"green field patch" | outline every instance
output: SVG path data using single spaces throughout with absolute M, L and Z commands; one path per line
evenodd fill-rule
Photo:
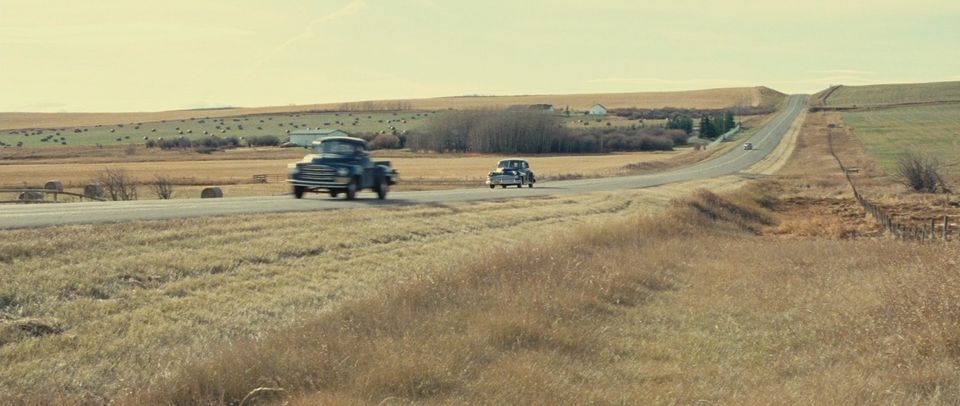
M 826 106 L 855 106 L 859 107 L 908 103 L 926 103 L 950 101 L 960 101 L 960 82 L 939 82 L 935 83 L 901 84 L 858 86 L 843 86 L 837 89 L 826 101 Z
M 960 104 L 945 104 L 939 105 L 900 107 L 900 108 L 843 113 L 844 121 L 855 129 L 856 134 L 863 144 L 868 154 L 879 162 L 882 168 L 889 173 L 894 173 L 899 156 L 908 151 L 914 151 L 936 157 L 945 164 L 960 162 Z M 960 173 L 960 165 L 945 168 L 950 173 Z
M 272 135 L 286 141 L 288 132 L 307 129 L 326 128 L 340 129 L 350 133 L 388 133 L 415 130 L 424 126 L 430 118 L 440 113 L 425 111 L 388 112 L 295 113 L 216 118 L 203 118 L 82 127 L 71 127 L 51 129 L 5 130 L 0 133 L 0 149 L 5 144 L 10 148 L 19 145 L 26 148 L 71 146 L 122 145 L 143 145 L 147 139 L 174 139 L 180 137 L 195 139 L 206 137 L 244 137 Z

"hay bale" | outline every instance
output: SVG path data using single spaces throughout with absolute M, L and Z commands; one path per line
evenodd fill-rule
M 63 192 L 63 183 L 57 180 L 52 180 L 45 183 L 44 188 L 46 190 L 59 193 Z
M 202 190 L 201 194 L 201 198 L 222 198 L 223 194 L 222 190 L 218 187 L 207 187 Z
M 39 192 L 29 191 L 31 192 L 21 192 L 18 196 L 18 200 L 23 201 L 31 202 L 42 201 L 43 199 L 43 193 Z
M 103 187 L 98 183 L 92 183 L 88 184 L 84 187 L 83 195 L 96 198 L 103 198 L 104 192 Z

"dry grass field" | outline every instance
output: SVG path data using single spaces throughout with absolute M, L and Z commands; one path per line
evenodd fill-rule
M 951 259 L 960 246 L 915 245 L 884 240 L 835 240 L 799 239 L 786 242 L 755 235 L 776 220 L 744 193 L 732 201 L 701 191 L 694 197 L 679 202 L 662 218 L 637 217 L 614 224 L 584 227 L 564 236 L 510 249 L 506 254 L 384 289 L 379 295 L 347 303 L 339 309 L 262 338 L 237 343 L 206 359 L 188 363 L 146 392 L 137 392 L 119 403 L 199 403 L 236 401 L 257 387 L 283 388 L 282 397 L 292 404 L 376 404 L 388 400 L 433 404 L 518 403 L 555 404 L 659 404 L 712 403 L 755 404 L 866 404 L 889 403 L 953 404 L 960 400 L 955 323 L 960 314 L 956 301 L 960 284 Z
M 352 103 L 359 108 L 381 105 L 385 108 L 395 105 L 401 105 L 410 110 L 435 110 L 481 108 L 503 108 L 519 104 L 537 104 L 546 103 L 578 110 L 586 110 L 598 102 L 610 108 L 632 107 L 645 108 L 674 107 L 699 108 L 725 108 L 741 105 L 756 106 L 777 104 L 785 95 L 764 87 L 701 90 L 678 92 L 658 92 L 591 94 L 513 96 L 473 96 Z M 339 110 L 352 105 L 341 103 L 307 105 L 201 110 L 189 110 L 157 112 L 113 113 L 0 113 L 0 130 L 31 128 L 59 128 L 182 120 L 205 117 L 216 118 Z
M 466 204 L 351 210 L 305 214 L 256 216 L 64 227 L 0 232 L 0 318 L 0 403 L 7 404 L 12 394 L 37 394 L 39 388 L 57 388 L 61 394 L 85 392 L 111 396 L 145 385 L 174 370 L 187 359 L 196 359 L 232 340 L 257 337 L 328 310 L 344 300 L 374 294 L 388 281 L 399 282 L 451 271 L 478 258 L 493 260 L 514 247 L 528 245 L 581 224 L 613 221 L 637 210 L 658 211 L 671 197 L 686 192 L 683 187 L 561 198 Z
M 124 404 L 235 403 L 257 387 L 282 388 L 281 397 L 291 404 L 376 404 L 386 400 L 423 403 L 666 404 L 702 402 L 748 404 L 902 403 L 953 404 L 960 400 L 960 360 L 955 353 L 960 282 L 953 269 L 960 245 L 919 245 L 875 238 L 829 239 L 765 234 L 778 228 L 778 200 L 761 193 L 764 185 L 721 196 L 703 191 L 675 202 L 660 215 L 636 214 L 644 199 L 626 203 L 618 196 L 502 203 L 469 207 L 414 208 L 393 217 L 419 220 L 383 223 L 383 213 L 340 212 L 371 237 L 357 238 L 348 231 L 333 232 L 316 214 L 305 220 L 322 225 L 329 239 L 309 240 L 289 215 L 243 221 L 202 220 L 89 227 L 14 232 L 20 244 L 4 251 L 3 262 L 28 265 L 2 286 L 31 286 L 3 294 L 8 308 L 24 312 L 7 320 L 1 377 L 4 388 L 22 388 L 0 398 L 7 403 L 65 403 L 114 401 Z M 112 260 L 82 260 L 68 271 L 65 263 L 83 245 L 116 255 Z M 497 225 L 489 225 L 488 209 L 505 213 Z M 96 262 L 96 271 L 81 278 L 73 275 Z M 42 236 L 47 248 L 30 241 Z M 127 256 L 133 246 L 141 256 Z M 276 392 L 260 391 L 266 400 Z
M 119 158 L 91 157 L 73 161 L 54 155 L 49 158 L 9 161 L 8 165 L 0 163 L 0 188 L 40 187 L 49 180 L 59 180 L 70 190 L 80 190 L 106 168 L 122 168 L 145 186 L 157 175 L 166 176 L 178 185 L 173 198 L 198 197 L 200 188 L 211 185 L 224 186 L 227 196 L 273 195 L 290 193 L 284 183 L 259 184 L 253 183 L 253 174 L 267 174 L 286 175 L 287 164 L 300 160 L 306 152 L 302 150 L 278 150 L 275 155 L 290 155 L 286 158 L 256 159 L 254 152 L 231 157 L 229 152 L 223 154 L 224 159 L 214 159 L 198 154 L 182 154 L 171 160 L 155 160 L 158 155 L 162 159 L 168 157 L 169 153 L 144 151 L 127 159 Z M 374 152 L 375 159 L 389 160 L 401 175 L 401 181 L 396 190 L 414 190 L 439 187 L 482 187 L 487 173 L 495 168 L 498 160 L 508 156 L 460 154 L 417 154 L 394 151 Z M 540 180 L 577 177 L 613 176 L 637 172 L 624 167 L 660 169 L 703 157 L 689 149 L 671 152 L 655 152 L 584 155 L 537 156 L 527 157 Z M 201 160 L 183 160 L 184 155 L 205 158 Z M 141 198 L 154 198 L 142 187 Z
M 826 106 L 843 107 L 853 106 L 864 107 L 909 103 L 928 103 L 953 101 L 960 101 L 960 82 L 937 82 L 935 83 L 903 84 L 892 84 L 861 86 L 841 86 L 826 99 Z

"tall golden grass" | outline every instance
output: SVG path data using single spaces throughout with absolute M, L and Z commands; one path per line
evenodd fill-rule
M 336 311 L 256 339 L 238 342 L 203 360 L 185 363 L 175 373 L 119 403 L 182 404 L 232 403 L 244 398 L 255 388 L 282 388 L 281 397 L 292 404 L 377 404 L 391 399 L 403 402 L 477 404 L 614 404 L 691 403 L 785 404 L 888 403 L 954 404 L 960 400 L 960 353 L 955 348 L 960 336 L 954 325 L 960 318 L 960 279 L 955 273 L 957 247 L 913 245 L 883 240 L 824 243 L 815 239 L 785 244 L 753 236 L 776 221 L 761 203 L 770 199 L 747 192 L 728 198 L 703 191 L 676 203 L 664 218 L 636 217 L 628 221 L 582 228 L 573 233 L 505 251 L 482 251 L 474 263 L 393 286 L 372 297 L 347 303 Z M 923 258 L 921 264 L 903 256 L 908 253 Z

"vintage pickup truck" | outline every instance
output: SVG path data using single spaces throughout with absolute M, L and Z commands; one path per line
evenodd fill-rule
M 325 191 L 335 198 L 342 192 L 348 200 L 355 199 L 357 192 L 364 189 L 370 189 L 376 192 L 379 199 L 385 199 L 391 185 L 396 184 L 399 176 L 387 161 L 372 161 L 367 150 L 367 143 L 362 139 L 350 137 L 329 137 L 312 143 L 313 153 L 307 156 L 300 162 L 288 165 L 288 181 L 293 187 L 293 195 L 299 199 L 307 192 L 321 192 Z
M 524 184 L 531 188 L 536 181 L 534 173 L 530 170 L 528 161 L 517 159 L 506 159 L 498 162 L 497 169 L 488 173 L 486 184 L 492 189 L 498 185 L 504 188 L 514 185 L 521 188 Z

